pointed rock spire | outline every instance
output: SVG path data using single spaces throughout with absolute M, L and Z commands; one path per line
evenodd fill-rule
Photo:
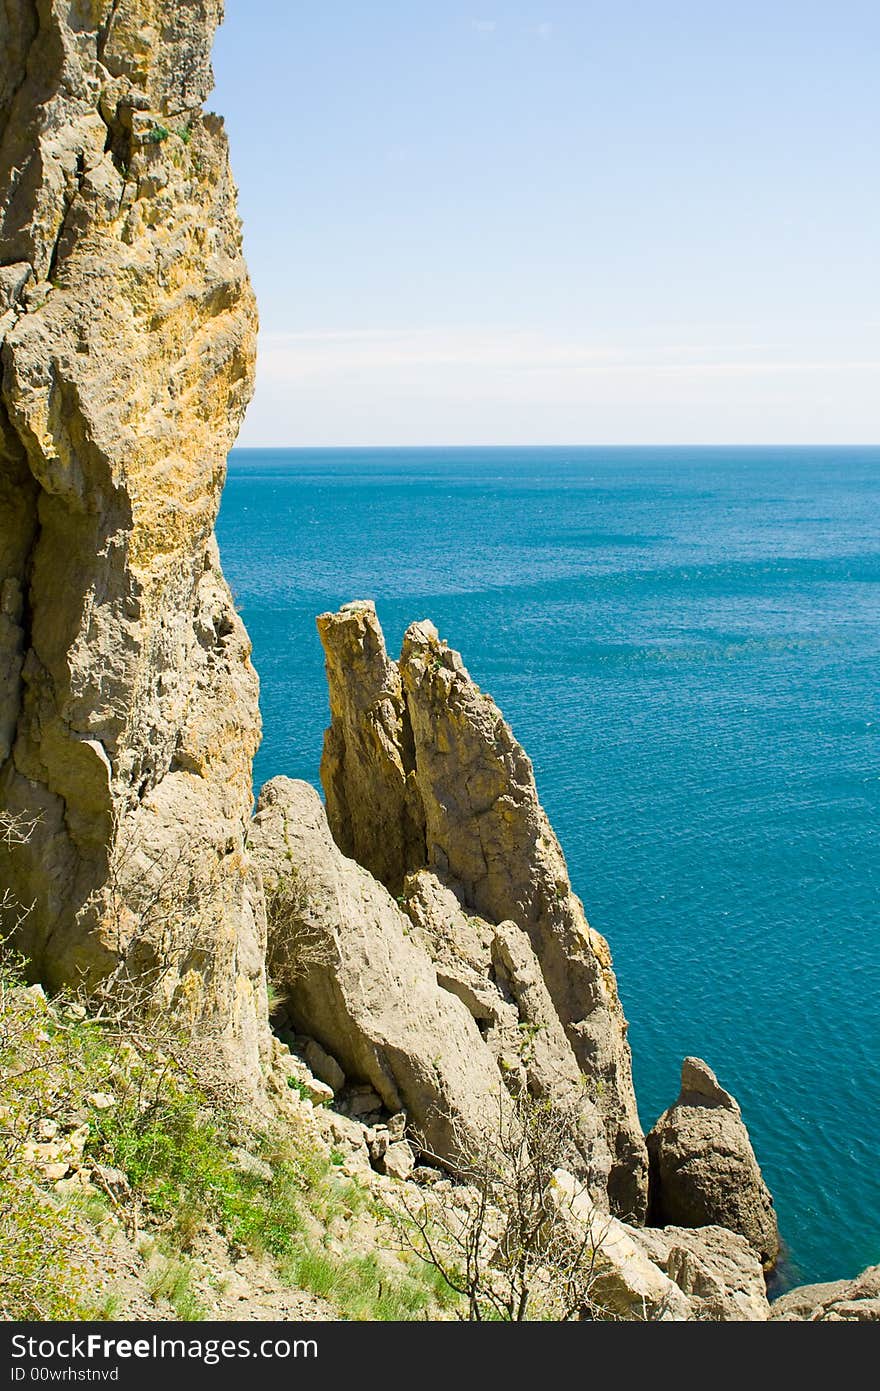
M 430 868 L 464 905 L 495 925 L 509 920 L 528 935 L 552 1003 L 605 1127 L 612 1162 L 608 1190 L 617 1212 L 643 1220 L 647 1196 L 647 1160 L 635 1102 L 626 1029 L 607 942 L 588 926 L 581 902 L 572 891 L 562 850 L 539 801 L 531 762 L 492 700 L 472 681 L 459 654 L 441 641 L 434 625 L 424 620 L 407 629 L 399 665 L 389 661 L 373 604 L 365 601 L 319 617 L 318 625 L 327 658 L 331 713 L 321 771 L 330 823 L 339 844 L 396 893 L 407 872 Z

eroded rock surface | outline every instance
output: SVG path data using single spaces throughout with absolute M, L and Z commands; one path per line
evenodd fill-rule
M 235 1064 L 253 1079 L 266 1044 L 261 913 L 248 885 L 244 841 L 251 800 L 251 762 L 259 737 L 256 678 L 249 659 L 250 646 L 222 575 L 213 530 L 229 450 L 252 390 L 257 315 L 245 267 L 222 121 L 201 109 L 211 85 L 210 54 L 220 0 L 38 0 L 9 0 L 0 11 L 0 333 L 0 805 L 34 823 L 29 837 L 5 848 L 4 878 L 22 904 L 34 904 L 20 935 L 36 975 L 52 984 L 96 982 L 131 956 L 135 974 L 167 1003 L 234 1040 Z M 166 906 L 173 898 L 185 907 L 172 929 Z
M 277 777 L 265 785 L 258 800 L 251 836 L 252 854 L 271 893 L 280 878 L 287 875 L 290 908 L 280 932 L 270 935 L 269 957 L 272 974 L 287 991 L 287 1011 L 294 1025 L 332 1054 L 348 1078 L 368 1083 L 375 1095 L 359 1109 L 371 1111 L 376 1100 L 392 1115 L 403 1111 L 428 1148 L 441 1158 L 455 1158 L 496 1125 L 507 1100 L 495 1062 L 466 1006 L 438 984 L 431 959 L 409 938 L 411 923 L 387 890 L 367 870 L 342 854 L 332 838 L 319 794 L 309 784 Z
M 632 1226 L 597 1210 L 589 1195 L 572 1175 L 560 1169 L 554 1176 L 551 1197 L 577 1230 L 588 1236 L 594 1251 L 593 1263 L 596 1277 L 592 1295 L 599 1306 L 618 1318 L 654 1321 L 766 1321 L 770 1315 L 761 1263 L 745 1237 L 716 1225 L 695 1230 L 669 1227 L 662 1230 Z
M 880 1265 L 867 1268 L 855 1279 L 799 1287 L 788 1292 L 772 1304 L 770 1317 L 774 1320 L 787 1321 L 842 1321 L 865 1322 L 880 1321 Z
M 694 1316 L 690 1302 L 675 1282 L 646 1254 L 637 1240 L 637 1230 L 597 1209 L 589 1195 L 572 1175 L 560 1169 L 554 1176 L 550 1196 L 559 1211 L 571 1225 L 579 1243 L 586 1240 L 592 1253 L 593 1271 L 592 1298 L 600 1309 L 615 1318 L 630 1321 L 688 1321 Z
M 647 1160 L 635 1104 L 626 1026 L 606 941 L 589 927 L 581 903 L 571 889 L 563 854 L 538 798 L 531 763 L 492 700 L 474 684 L 459 657 L 426 621 L 408 628 L 399 665 L 389 660 L 373 604 L 361 601 L 318 619 L 331 690 L 331 719 L 322 771 L 330 823 L 342 846 L 379 876 L 396 895 L 410 874 L 429 868 L 462 909 L 491 925 L 512 924 L 526 936 L 555 1019 L 554 1034 L 561 1024 L 570 1052 L 553 1047 L 557 1064 L 569 1069 L 571 1056 L 586 1084 L 586 1096 L 601 1117 L 611 1164 L 607 1189 L 617 1212 L 642 1221 L 646 1210 Z M 450 988 L 478 1005 L 486 964 L 466 961 L 449 978 Z M 493 971 L 507 950 L 499 940 L 489 954 Z M 519 998 L 536 1000 L 537 975 L 532 985 L 519 987 Z M 520 977 L 510 961 L 506 969 L 512 988 Z M 511 936 L 508 949 L 521 953 Z
M 760 1260 L 746 1238 L 723 1227 L 713 1226 L 690 1229 L 670 1226 L 663 1229 L 651 1228 L 631 1229 L 630 1235 L 643 1252 L 673 1280 L 688 1298 L 695 1319 L 703 1321 L 766 1321 L 770 1315 L 764 1275 Z
M 336 613 L 320 614 L 318 628 L 325 654 L 332 722 L 325 732 L 321 771 L 329 822 L 336 844 L 396 894 L 408 869 L 424 863 L 424 817 L 413 776 L 412 737 L 397 665 L 388 658 L 373 603 L 352 603 Z
M 572 1153 L 565 1160 L 596 1196 L 605 1201 L 612 1164 L 602 1118 L 553 1005 L 527 934 L 512 921 L 494 925 L 475 915 L 465 913 L 455 895 L 428 869 L 407 876 L 400 902 L 413 924 L 412 939 L 422 947 L 434 964 L 438 983 L 462 1001 L 473 1017 L 510 1091 L 525 1087 L 532 1097 L 570 1112 Z
M 662 1114 L 647 1137 L 651 1169 L 651 1220 L 655 1225 L 689 1227 L 722 1226 L 745 1236 L 767 1268 L 775 1263 L 779 1250 L 778 1226 L 772 1198 L 765 1184 L 736 1100 L 720 1086 L 712 1070 L 699 1058 L 685 1058 L 682 1067 L 681 1092 L 674 1106 Z

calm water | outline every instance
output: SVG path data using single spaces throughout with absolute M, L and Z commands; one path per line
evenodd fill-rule
M 789 1256 L 784 1281 L 838 1279 L 880 1260 L 880 1021 L 877 680 L 880 638 L 880 449 L 503 449 L 485 450 L 235 451 L 218 526 L 224 565 L 252 638 L 261 679 L 265 738 L 255 769 L 258 782 L 281 772 L 315 781 L 328 705 L 314 615 L 353 598 L 374 597 L 393 655 L 409 621 L 429 616 L 497 701 L 533 759 L 540 791 L 593 924 L 610 939 L 631 1032 L 637 1091 L 646 1127 L 675 1098 L 682 1055 L 704 1056 L 738 1097 L 778 1209 Z

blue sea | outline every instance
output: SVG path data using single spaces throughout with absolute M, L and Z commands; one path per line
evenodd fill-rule
M 255 647 L 265 728 L 256 781 L 282 773 L 316 782 L 328 701 L 314 615 L 354 598 L 373 597 L 393 656 L 409 621 L 429 616 L 496 700 L 534 762 L 538 786 L 591 921 L 610 941 L 630 1030 L 638 1099 L 646 1129 L 677 1095 L 681 1057 L 699 1054 L 738 1097 L 777 1207 L 787 1252 L 778 1284 L 843 1278 L 880 1259 L 880 1004 L 878 680 L 880 669 L 880 449 L 876 448 L 234 450 L 218 528 L 224 566 Z

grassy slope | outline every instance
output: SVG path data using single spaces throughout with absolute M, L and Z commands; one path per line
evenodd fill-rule
M 243 1113 L 239 1104 L 207 1092 L 186 1064 L 181 1040 L 148 1043 L 90 1019 L 75 1005 L 47 1002 L 38 988 L 25 989 L 13 965 L 0 970 L 0 1317 L 25 1319 L 167 1316 L 195 1320 L 207 1313 L 197 1279 L 206 1242 L 214 1252 L 213 1277 L 219 1287 L 244 1257 L 262 1263 L 279 1285 L 312 1292 L 327 1301 L 328 1317 L 393 1320 L 443 1317 L 456 1298 L 432 1269 L 395 1249 L 394 1227 L 379 1198 L 366 1186 L 340 1172 L 338 1155 L 328 1151 L 314 1127 L 294 1108 L 277 1122 Z M 113 1244 L 124 1235 L 139 1251 L 147 1300 L 131 1303 L 114 1275 Z

